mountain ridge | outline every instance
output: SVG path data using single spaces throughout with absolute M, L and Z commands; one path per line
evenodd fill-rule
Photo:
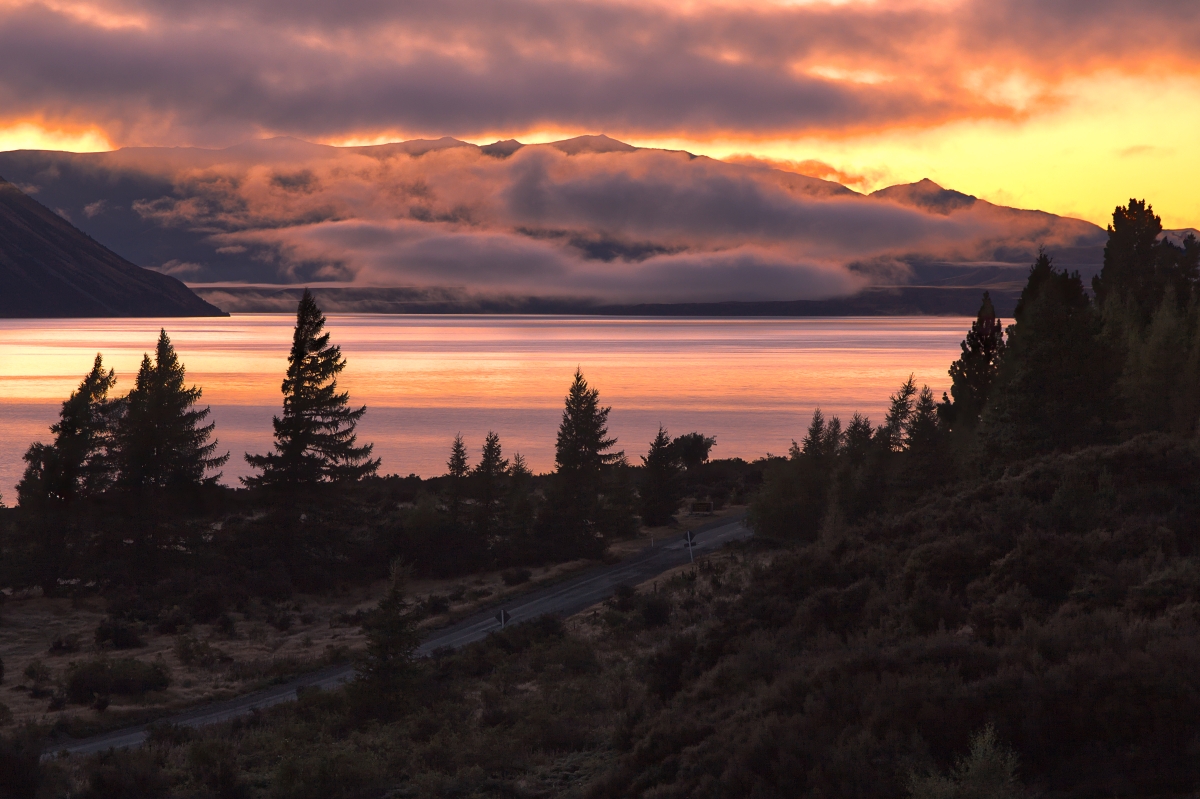
M 15 318 L 173 316 L 214 316 L 227 314 L 198 297 L 179 280 L 138 266 L 116 254 L 4 179 L 0 178 L 0 295 L 0 317 Z

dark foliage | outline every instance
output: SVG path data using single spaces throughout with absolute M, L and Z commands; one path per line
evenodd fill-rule
M 950 367 L 951 388 L 949 398 L 944 394 L 938 412 L 949 430 L 969 432 L 977 426 L 990 395 L 998 360 L 1003 353 L 1005 345 L 1001 320 L 996 315 L 989 293 L 985 292 L 977 318 L 961 345 L 962 354 Z
M 246 455 L 246 462 L 263 473 L 243 480 L 247 486 L 293 486 L 327 482 L 357 481 L 376 473 L 380 460 L 370 458 L 373 445 L 356 445 L 355 427 L 367 408 L 350 409 L 348 392 L 337 392 L 337 377 L 347 364 L 338 347 L 329 343 L 329 333 L 323 333 L 325 318 L 307 288 L 299 304 L 288 370 L 282 385 L 284 400 L 282 417 L 274 417 L 275 451 L 264 455 Z
M 681 479 L 678 452 L 665 429 L 660 425 L 657 435 L 651 443 L 647 456 L 643 456 L 642 479 L 639 490 L 641 498 L 640 511 L 643 523 L 649 526 L 661 526 L 671 522 L 683 496 L 683 484 Z
M 164 689 L 170 685 L 170 674 L 165 664 L 157 662 L 147 663 L 131 659 L 118 658 L 114 659 L 99 659 L 71 664 L 66 674 L 66 698 L 74 704 L 91 704 L 97 697 L 111 695 L 137 696 L 152 691 Z
M 101 354 L 97 354 L 91 371 L 61 407 L 59 420 L 49 428 L 55 437 L 53 445 L 33 444 L 23 456 L 27 466 L 17 490 L 19 503 L 27 507 L 52 503 L 69 504 L 77 498 L 91 498 L 102 494 L 112 483 L 115 470 L 112 448 L 113 415 L 120 406 L 109 400 L 107 395 L 117 381 L 113 370 L 104 371 Z
M 1048 256 L 1042 254 L 1034 265 L 1015 312 L 1015 324 L 1009 328 L 1007 345 L 1000 359 L 990 402 L 984 412 L 983 439 L 989 456 L 1012 460 L 1051 450 L 1069 448 L 1111 440 L 1120 411 L 1117 387 L 1121 367 L 1101 329 L 1101 318 L 1083 288 L 1079 274 L 1056 270 Z
M 218 441 L 210 439 L 216 423 L 203 424 L 211 410 L 194 407 L 203 392 L 197 387 L 186 387 L 184 370 L 166 332 L 161 330 L 153 362 L 145 354 L 133 388 L 120 406 L 114 434 L 120 484 L 129 487 L 176 487 L 197 485 L 203 482 L 215 483 L 221 474 L 206 474 L 226 463 L 229 454 L 215 455 Z
M 695 639 L 676 637 L 647 663 L 648 688 L 668 703 L 633 726 L 630 752 L 594 796 L 905 796 L 910 774 L 922 768 L 951 765 L 987 723 L 1018 753 L 1023 781 L 1050 796 L 1187 795 L 1200 780 L 1200 763 L 1192 754 L 1200 742 L 1200 584 L 1191 573 L 1199 553 L 1200 452 L 1193 443 L 1142 437 L 1126 444 L 1037 460 L 998 481 L 979 482 L 853 529 L 834 546 L 814 544 L 777 557 L 721 621 Z M 1066 504 L 1080 507 L 1070 529 L 1058 526 Z

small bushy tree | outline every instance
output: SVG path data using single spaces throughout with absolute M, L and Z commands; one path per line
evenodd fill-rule
M 716 442 L 715 437 L 707 437 L 697 431 L 676 437 L 671 443 L 676 459 L 681 466 L 688 470 L 693 470 L 698 468 L 708 460 L 712 449 Z
M 908 786 L 911 799 L 1017 799 L 1027 795 L 1017 776 L 1018 758 L 1014 752 L 1000 743 L 993 726 L 989 724 L 971 739 L 969 754 L 962 758 L 949 773 L 944 775 L 934 771 L 910 776 Z
M 282 384 L 283 414 L 273 420 L 275 441 L 274 452 L 263 455 L 246 455 L 246 462 L 263 473 L 242 479 L 247 486 L 295 486 L 328 482 L 357 481 L 376 473 L 381 461 L 371 458 L 373 444 L 357 445 L 356 426 L 366 412 L 366 407 L 350 408 L 348 392 L 338 392 L 337 378 L 347 364 L 338 346 L 330 344 L 330 334 L 324 331 L 325 317 L 307 288 L 299 303 L 287 374 Z
M 364 622 L 363 629 L 366 636 L 366 646 L 358 664 L 358 680 L 365 689 L 383 705 L 393 706 L 403 700 L 405 691 L 414 674 L 414 656 L 420 644 L 420 634 L 416 626 L 415 616 L 405 596 L 406 571 L 396 562 L 392 567 L 388 592 Z
M 651 442 L 648 454 L 642 457 L 643 465 L 643 477 L 640 489 L 640 510 L 643 523 L 649 526 L 660 526 L 671 522 L 683 496 L 680 475 L 680 469 L 673 443 L 666 430 L 660 425 L 655 439 Z

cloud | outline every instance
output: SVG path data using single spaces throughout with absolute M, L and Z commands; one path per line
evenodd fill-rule
M 416 0 L 404 3 L 352 0 L 335 4 L 270 0 L 181 4 L 164 0 L 82 0 L 69 4 L 9 0 L 0 9 L 0 119 L 42 119 L 46 124 L 96 126 L 117 143 L 220 145 L 270 133 L 334 139 L 384 131 L 467 136 L 495 130 L 587 129 L 642 136 L 794 136 L 939 125 L 957 120 L 1016 119 L 1061 102 L 1060 87 L 1080 75 L 1189 73 L 1200 72 L 1200 22 L 1192 0 L 1160 0 L 1132 5 L 1126 0 L 972 0 L 940 5 L 894 3 L 697 5 L 679 10 L 664 4 L 539 0 Z
M 222 151 L 154 149 L 87 155 L 33 156 L 6 161 L 6 172 L 21 164 L 45 178 L 48 197 L 67 193 L 86 209 L 113 186 L 138 186 L 150 196 L 124 195 L 90 220 L 92 234 L 124 251 L 105 231 L 130 231 L 132 246 L 155 245 L 141 261 L 194 282 L 292 283 L 333 281 L 359 286 L 461 289 L 468 292 L 585 298 L 619 302 L 814 299 L 851 294 L 871 282 L 902 283 L 913 259 L 982 262 L 1026 260 L 1040 247 L 1091 245 L 1098 229 L 1084 222 L 998 207 L 924 183 L 886 194 L 888 199 L 863 196 L 834 183 L 756 165 L 734 164 L 672 151 L 621 148 L 605 140 L 526 146 L 501 159 L 476 146 L 331 148 L 280 139 Z M 949 210 L 936 201 L 944 195 L 956 198 Z

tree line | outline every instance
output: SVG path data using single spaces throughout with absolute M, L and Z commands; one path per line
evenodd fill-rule
M 640 520 L 650 526 L 670 524 L 685 494 L 713 489 L 697 483 L 716 440 L 697 432 L 673 438 L 662 427 L 636 470 L 608 432 L 609 409 L 578 369 L 568 389 L 557 436 L 553 473 L 534 476 L 521 455 L 506 456 L 498 434 L 489 430 L 474 466 L 460 435 L 453 441 L 445 475 L 429 479 L 381 477 L 372 444 L 359 441 L 357 426 L 366 413 L 337 383 L 348 362 L 325 328 L 325 316 L 307 291 L 300 301 L 282 391 L 282 412 L 274 417 L 272 451 L 244 456 L 254 472 L 240 479 L 245 495 L 234 494 L 217 483 L 230 454 L 221 450 L 200 387 L 192 386 L 165 329 L 154 352 L 145 356 L 133 386 L 125 396 L 115 396 L 116 376 L 98 354 L 91 370 L 62 406 L 49 443 L 34 443 L 25 454 L 26 469 L 17 490 L 19 519 L 7 539 L 10 553 L 48 586 L 82 567 L 105 561 L 124 564 L 105 572 L 108 578 L 164 570 L 164 551 L 221 552 L 221 545 L 262 550 L 263 570 L 326 571 L 402 557 L 425 574 L 461 574 L 477 569 L 600 556 L 611 539 L 634 534 Z M 201 529 L 225 514 L 233 544 Z M 718 488 L 728 494 L 728 477 Z
M 927 385 L 919 389 L 911 377 L 892 395 L 882 425 L 856 413 L 844 428 L 837 416 L 827 420 L 818 408 L 801 443 L 793 443 L 789 458 L 772 469 L 751 513 L 758 532 L 779 540 L 814 540 L 823 532 L 904 506 L 922 493 L 966 478 L 1001 474 L 1008 466 L 1037 455 L 1123 441 L 1149 431 L 1184 437 L 1195 435 L 1200 420 L 1200 242 L 1190 233 L 1177 242 L 1163 236 L 1162 220 L 1144 200 L 1133 199 L 1114 210 L 1102 267 L 1088 292 L 1079 273 L 1060 269 L 1044 250 L 1032 265 L 1009 327 L 1001 325 L 988 292 L 949 372 L 951 387 L 939 402 Z

